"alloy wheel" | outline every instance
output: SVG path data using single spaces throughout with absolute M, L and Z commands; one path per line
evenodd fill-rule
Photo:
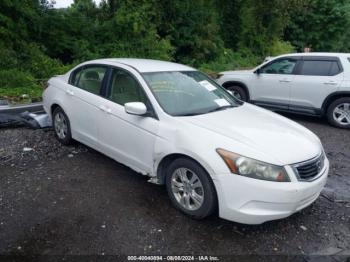
M 55 115 L 54 122 L 55 131 L 57 135 L 60 139 L 65 139 L 67 135 L 68 127 L 66 119 L 62 112 L 59 112 Z
M 341 125 L 350 125 L 350 103 L 342 103 L 338 105 L 337 105 L 334 110 L 333 113 L 333 117 L 336 122 Z
M 189 169 L 181 167 L 175 170 L 171 177 L 171 186 L 172 192 L 175 198 L 180 205 L 184 208 L 191 211 L 199 209 L 202 205 L 204 201 L 204 189 L 202 184 L 198 176 L 194 172 Z

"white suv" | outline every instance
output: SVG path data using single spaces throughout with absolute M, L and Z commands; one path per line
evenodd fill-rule
M 279 56 L 265 62 L 252 70 L 236 71 L 229 71 L 220 73 L 217 82 L 227 89 L 232 91 L 235 96 L 242 100 L 277 111 L 286 111 L 301 114 L 320 116 L 327 116 L 329 123 L 337 127 L 350 128 L 350 54 L 340 53 L 297 53 Z

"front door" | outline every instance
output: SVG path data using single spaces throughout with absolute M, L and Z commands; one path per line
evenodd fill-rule
M 289 100 L 290 96 L 290 88 L 294 78 L 294 71 L 296 66 L 297 60 L 296 58 L 280 58 L 271 62 L 259 69 L 258 73 L 254 74 L 251 82 L 252 90 L 251 99 L 255 101 L 255 103 L 260 104 L 265 106 L 274 107 L 282 109 L 288 109 Z
M 111 75 L 106 96 L 109 101 L 100 105 L 105 114 L 100 120 L 100 125 L 99 136 L 100 142 L 103 152 L 116 160 L 125 164 L 131 167 L 135 170 L 144 174 L 152 172 L 154 147 L 159 126 L 159 122 L 153 114 L 152 107 L 141 85 L 135 76 L 125 69 L 119 68 L 112 68 Z M 139 116 L 126 113 L 124 108 L 124 104 L 130 102 L 144 102 L 150 112 L 148 116 Z

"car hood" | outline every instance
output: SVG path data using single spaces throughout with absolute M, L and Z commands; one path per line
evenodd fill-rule
M 232 71 L 228 71 L 220 72 L 220 74 L 227 75 L 233 75 L 235 74 L 238 75 L 236 74 L 240 75 L 245 74 L 243 75 L 247 74 L 250 74 L 254 71 L 252 70 L 236 70 Z
M 206 114 L 188 117 L 183 117 L 183 120 L 198 127 L 210 130 L 225 137 L 231 141 L 230 146 L 240 144 L 240 148 L 247 148 L 249 152 L 255 152 L 248 155 L 243 152 L 236 152 L 237 148 L 223 148 L 227 150 L 263 161 L 281 165 L 291 164 L 301 162 L 312 158 L 321 153 L 322 147 L 317 136 L 307 129 L 296 123 L 288 119 L 270 111 L 245 103 L 241 106 Z

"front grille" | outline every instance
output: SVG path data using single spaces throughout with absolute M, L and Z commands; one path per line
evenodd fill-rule
M 325 156 L 323 152 L 321 155 L 313 159 L 303 162 L 293 165 L 295 171 L 298 177 L 298 180 L 303 181 L 307 181 L 312 180 L 320 174 L 320 173 L 323 169 L 325 161 Z

